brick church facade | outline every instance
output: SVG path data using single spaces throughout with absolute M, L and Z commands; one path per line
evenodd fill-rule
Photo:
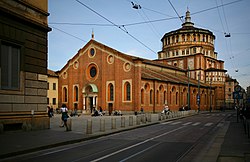
M 59 72 L 59 85 L 58 89 L 59 99 L 59 105 L 64 103 L 71 109 L 77 109 L 88 113 L 100 106 L 107 111 L 120 110 L 124 112 L 131 112 L 140 111 L 142 106 L 146 112 L 161 112 L 166 103 L 172 110 L 177 110 L 181 107 L 189 104 L 190 109 L 198 110 L 198 101 L 200 104 L 200 109 L 205 110 L 214 109 L 220 106 L 224 96 L 223 91 L 223 85 L 225 78 L 224 62 L 217 59 L 217 54 L 214 50 L 213 41 L 215 37 L 210 31 L 193 27 L 191 20 L 189 11 L 186 12 L 186 20 L 180 29 L 165 34 L 162 39 L 163 45 L 162 51 L 158 52 L 158 59 L 152 60 L 131 56 L 120 52 L 97 41 L 93 38 L 72 58 L 67 63 Z

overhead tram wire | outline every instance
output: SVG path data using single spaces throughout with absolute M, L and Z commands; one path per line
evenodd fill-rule
M 63 25 L 87 25 L 92 26 L 90 25 L 99 26 L 118 26 L 122 27 L 125 26 L 129 26 L 140 25 L 148 23 L 152 23 L 164 21 L 176 19 L 180 18 L 178 17 L 176 17 L 170 16 L 170 18 L 166 18 L 153 20 L 149 21 L 139 22 L 132 23 L 120 25 L 108 24 L 96 24 L 80 23 L 64 22 L 51 22 L 48 24 Z M 197 14 L 211 10 L 216 9 L 218 7 L 220 7 L 230 5 L 234 3 L 236 3 L 241 1 L 243 0 L 236 0 L 238 1 L 229 2 L 231 3 L 226 3 L 222 5 L 220 5 L 213 7 L 209 8 L 199 11 L 190 13 L 190 15 L 194 15 Z M 250 33 L 232 33 L 235 34 L 250 34 Z M 216 31 L 222 33 L 219 31 L 214 29 L 214 31 Z M 202 27 L 202 25 L 200 25 L 198 26 Z M 183 17 L 182 15 L 181 17 Z
M 144 11 L 144 8 L 135 1 L 136 3 L 136 4 L 133 2 L 131 2 L 133 6 L 132 7 L 138 11 L 138 13 L 144 21 L 151 21 Z M 161 37 L 161 36 L 154 25 L 152 25 L 154 24 L 150 22 L 149 24 L 148 24 L 153 33 L 155 34 L 156 38 Z M 140 6 L 138 8 L 134 7 L 135 5 Z M 144 15 L 141 14 L 139 10 L 141 10 L 143 14 Z M 145 15 L 146 19 L 144 17 Z
M 60 29 L 50 25 L 51 28 L 52 26 L 52 28 L 57 30 L 65 34 L 75 38 L 81 41 L 86 42 L 87 42 L 87 41 L 80 38 L 71 34 Z
M 168 0 L 168 1 L 174 10 L 181 22 L 184 23 L 183 18 L 182 20 L 183 16 L 180 16 L 177 11 L 173 5 L 170 0 Z
M 217 8 L 218 13 L 222 27 L 224 33 L 226 33 L 223 23 L 220 12 L 218 5 L 217 0 L 215 0 Z
M 224 33 L 225 37 L 228 38 L 232 37 L 230 35 L 229 28 L 228 26 L 226 17 L 224 9 L 223 1 L 221 0 L 221 2 L 223 13 L 224 18 L 227 30 L 226 32 L 224 25 L 223 26 L 223 22 L 222 19 L 218 5 L 218 4 L 217 0 L 215 0 L 217 8 L 218 13 L 220 20 Z M 228 40 L 228 42 L 226 38 L 225 42 L 226 42 L 226 46 L 227 52 L 229 55 L 230 60 L 233 67 L 236 73 L 237 71 L 238 73 L 238 69 L 235 65 L 235 62 L 234 57 L 232 53 L 232 48 L 231 39 Z M 228 43 L 229 40 L 229 45 Z
M 225 21 L 226 26 L 229 36 L 230 37 L 232 37 L 230 35 L 229 26 L 228 25 L 226 16 L 224 6 L 222 6 L 222 9 Z M 232 52 L 232 43 L 230 38 L 229 40 L 229 46 L 231 54 L 233 55 Z M 239 71 L 238 66 L 239 68 L 239 62 L 237 67 L 235 67 L 235 72 L 238 72 Z M 221 0 L 221 4 L 223 5 L 223 0 Z
M 68 25 L 83 26 L 115 26 L 111 24 L 102 24 L 88 23 L 80 23 L 66 22 L 51 22 L 48 24 L 61 25 Z
M 205 9 L 200 11 L 194 12 L 193 12 L 189 15 L 193 15 L 197 14 L 211 10 L 216 9 L 216 8 L 229 5 L 240 2 L 240 1 L 244 1 L 242 0 L 238 0 L 231 2 L 223 4 L 224 5 L 220 5 Z
M 105 17 L 94 10 L 83 3 L 81 1 L 77 0 L 76 0 L 77 2 L 85 7 L 96 14 L 104 19 L 110 23 L 117 27 L 121 30 L 126 33 L 131 37 L 142 45 L 155 54 L 156 52 L 142 42 L 131 34 L 125 29 L 121 28 L 122 27 L 114 23 L 110 20 Z
M 164 16 L 172 17 L 172 16 L 165 14 L 161 12 L 157 11 L 144 7 L 142 7 L 143 9 L 153 12 L 160 14 Z
M 118 25 L 110 24 L 100 24 L 84 23 L 80 23 L 64 22 L 51 22 L 48 24 L 61 25 L 74 25 L 78 26 L 76 25 L 82 26 L 80 25 L 85 26 L 117 26 L 121 27 L 126 26 L 143 25 L 144 24 L 158 22 L 165 21 L 169 20 L 178 19 L 178 17 L 173 17 L 169 18 L 166 18 L 154 20 L 146 21 L 132 23 L 124 24 L 116 24 Z
M 225 21 L 225 22 L 227 29 L 228 33 L 230 33 L 228 25 L 227 20 L 225 13 L 224 5 L 223 4 L 223 0 L 221 0 L 222 5 L 222 9 Z

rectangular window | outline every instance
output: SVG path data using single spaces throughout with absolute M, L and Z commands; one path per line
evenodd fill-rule
M 47 90 L 49 90 L 49 82 L 47 82 Z
M 54 106 L 55 104 L 56 106 L 56 98 L 53 98 L 53 102 L 52 100 Z
M 0 56 L 1 62 L 1 89 L 18 90 L 20 87 L 20 47 L 8 44 L 2 44 L 1 47 L 1 58 Z
M 53 90 L 56 90 L 56 83 L 53 83 Z
M 49 106 L 50 102 L 49 104 L 50 101 L 48 97 L 47 99 L 47 103 Z

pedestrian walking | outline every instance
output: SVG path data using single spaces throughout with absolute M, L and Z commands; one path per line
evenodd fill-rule
M 62 106 L 60 110 L 61 110 L 62 116 L 61 118 L 63 122 L 63 125 L 61 127 L 65 126 L 66 127 L 66 131 L 69 131 L 67 124 L 67 120 L 69 116 L 68 115 L 68 107 L 67 109 L 66 104 L 62 104 Z

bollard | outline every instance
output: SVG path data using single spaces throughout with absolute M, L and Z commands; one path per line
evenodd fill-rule
M 151 122 L 151 114 L 147 114 L 147 121 L 150 122 Z
M 129 116 L 129 126 L 133 126 L 133 116 Z
M 100 119 L 100 130 L 101 132 L 105 132 L 105 119 L 101 118 L 103 119 Z
M 116 118 L 111 118 L 111 129 L 116 129 Z
M 138 114 L 136 117 L 136 122 L 138 126 L 139 124 L 140 126 L 141 118 Z
M 125 125 L 125 117 L 121 117 L 121 127 L 123 127 L 124 129 Z
M 72 119 L 70 118 L 68 118 L 67 123 L 67 131 L 72 131 Z
M 165 120 L 166 119 L 166 115 L 164 113 L 162 116 L 162 120 Z
M 158 120 L 161 121 L 161 113 L 159 113 L 158 116 Z
M 93 120 L 89 119 L 87 121 L 87 128 L 86 133 L 88 134 L 92 134 L 92 121 Z
M 142 120 L 141 118 L 142 123 L 144 123 L 145 125 L 146 121 L 146 117 L 145 114 L 142 114 L 141 116 Z

